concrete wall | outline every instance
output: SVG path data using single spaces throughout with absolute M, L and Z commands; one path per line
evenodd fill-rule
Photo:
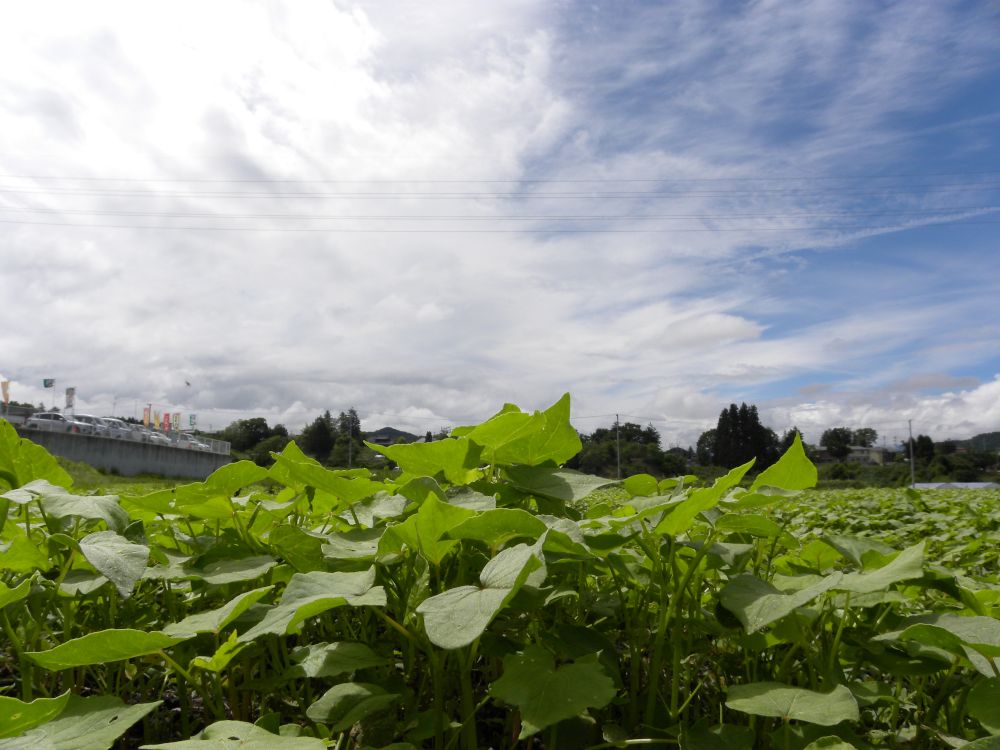
M 44 447 L 52 454 L 88 464 L 98 469 L 117 472 L 123 476 L 132 476 L 140 474 L 155 474 L 171 477 L 203 479 L 218 468 L 231 462 L 231 457 L 204 451 L 157 445 L 126 440 L 22 428 L 18 425 L 17 430 L 20 435 Z

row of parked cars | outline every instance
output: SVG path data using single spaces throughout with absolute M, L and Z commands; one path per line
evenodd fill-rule
M 209 451 L 211 446 L 190 433 L 165 433 L 153 430 L 112 417 L 99 417 L 83 414 L 64 414 L 57 412 L 40 412 L 32 415 L 23 423 L 26 428 L 70 433 L 118 439 L 125 439 L 154 444 Z

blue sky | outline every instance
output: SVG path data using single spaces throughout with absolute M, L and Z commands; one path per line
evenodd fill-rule
M 486 418 L 506 400 L 539 409 L 570 390 L 579 427 L 589 431 L 617 412 L 658 426 L 667 444 L 691 444 L 730 401 L 752 401 L 778 431 L 796 423 L 814 440 L 826 426 L 873 426 L 892 436 L 907 422 L 940 439 L 1000 429 L 1000 325 L 996 323 L 1000 206 L 1000 9 L 993 3 L 694 2 L 331 2 L 132 6 L 127 3 L 53 4 L 18 8 L 0 30 L 0 208 L 3 299 L 24 315 L 0 332 L 0 370 L 17 400 L 52 400 L 38 385 L 45 376 L 76 387 L 81 411 L 130 413 L 146 402 L 219 426 L 255 414 L 298 428 L 324 409 L 357 408 L 368 429 L 390 424 L 419 431 Z

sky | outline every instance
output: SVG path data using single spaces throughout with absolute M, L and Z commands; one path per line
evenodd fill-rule
M 890 445 L 912 429 L 940 440 L 1000 429 L 1000 6 L 995 2 L 704 1 L 636 2 L 506 1 L 220 2 L 37 2 L 8 7 L 0 32 L 0 300 L 0 371 L 16 401 L 62 405 L 65 387 L 76 387 L 77 412 L 139 416 L 147 403 L 216 430 L 238 418 L 263 416 L 296 432 L 322 412 L 356 408 L 366 430 L 391 425 L 417 433 L 484 420 L 509 401 L 536 410 L 571 392 L 574 424 L 585 433 L 620 419 L 657 427 L 665 446 L 692 444 L 730 402 L 756 403 L 764 422 L 780 433 L 795 424 L 814 442 L 828 426 L 874 427 Z

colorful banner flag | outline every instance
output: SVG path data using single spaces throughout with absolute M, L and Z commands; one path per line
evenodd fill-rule
M 43 379 L 43 388 L 50 388 L 54 387 L 55 383 L 55 379 L 45 378 L 47 379 Z
M 11 381 L 5 380 L 0 383 L 0 390 L 2 390 L 2 398 L 4 405 L 9 404 L 9 387 Z
M 65 394 L 65 408 L 69 409 L 74 407 L 75 403 L 75 387 L 71 387 L 66 389 Z
M 189 426 L 192 430 L 196 427 L 197 419 L 197 414 L 189 414 Z
M 151 416 L 150 411 L 151 411 L 149 406 L 143 408 L 143 425 L 146 429 L 150 426 L 150 422 Z
M 161 421 L 161 415 L 159 411 L 154 411 L 154 428 L 158 430 L 160 429 Z
M 181 430 L 181 413 L 174 413 L 172 421 L 173 428 L 176 430 Z
M 163 414 L 163 429 L 165 432 L 169 432 L 171 428 L 171 415 L 168 411 Z

